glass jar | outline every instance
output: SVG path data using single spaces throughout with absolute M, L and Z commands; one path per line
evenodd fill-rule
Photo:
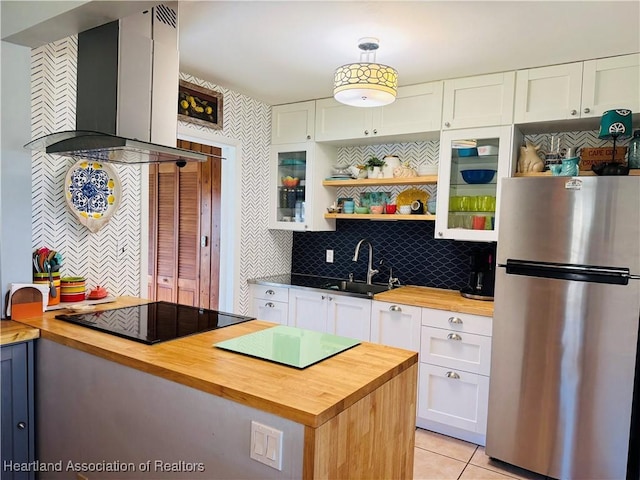
M 628 167 L 636 169 L 640 168 L 640 130 L 635 130 L 632 139 L 629 144 L 628 149 Z

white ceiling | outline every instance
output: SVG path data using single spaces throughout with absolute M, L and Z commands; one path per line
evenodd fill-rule
M 608 1 L 399 1 L 187 1 L 179 0 L 180 70 L 270 104 L 279 104 L 332 96 L 333 71 L 339 66 L 359 60 L 358 38 L 374 36 L 381 40 L 376 60 L 398 69 L 400 86 L 451 78 L 640 52 L 640 0 Z M 142 1 L 2 1 L 2 39 L 34 47 L 100 24 L 156 2 Z M 64 12 L 44 22 L 41 15 L 53 6 Z
M 394 66 L 399 71 L 399 86 L 429 81 L 561 63 L 640 51 L 640 1 L 584 1 L 449 1 L 373 1 L 363 2 L 341 1 L 237 1 L 233 2 L 181 1 L 179 5 L 180 49 L 180 70 L 271 104 L 278 104 L 332 96 L 333 71 L 339 66 L 359 60 L 358 38 L 372 36 L 381 40 L 376 61 Z

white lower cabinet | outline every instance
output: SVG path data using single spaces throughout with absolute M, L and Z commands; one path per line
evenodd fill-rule
M 482 445 L 485 444 L 487 420 L 491 346 L 492 319 L 488 317 L 426 308 L 422 308 L 419 368 L 418 403 L 417 423 L 420 427 Z
M 370 326 L 371 300 L 312 290 L 291 288 L 289 295 L 289 325 L 295 327 L 339 335 L 364 341 L 370 341 Z
M 249 307 L 249 315 L 261 320 L 287 325 L 288 321 L 288 303 L 289 289 L 285 287 L 277 287 L 254 284 L 249 285 L 250 304 Z
M 373 342 L 414 351 L 420 351 L 421 307 L 403 305 L 384 302 L 373 300 L 371 308 L 371 341 Z

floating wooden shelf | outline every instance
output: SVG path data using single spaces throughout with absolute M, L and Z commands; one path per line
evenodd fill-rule
M 348 187 L 385 186 L 386 185 L 411 185 L 436 184 L 438 180 L 437 175 L 430 175 L 428 176 L 407 177 L 389 178 L 367 179 L 339 180 L 324 180 L 322 183 L 323 186 Z
M 421 221 L 433 221 L 436 219 L 435 215 L 427 214 L 409 214 L 405 215 L 399 214 L 347 214 L 342 213 L 338 214 L 325 214 L 323 218 L 332 219 L 366 220 L 398 221 L 398 220 Z
M 519 173 L 517 173 L 513 176 L 518 177 L 540 177 L 553 176 L 549 170 L 545 172 Z M 596 174 L 592 171 L 579 171 L 579 176 L 596 176 Z M 629 176 L 640 176 L 640 169 L 631 169 L 629 172 Z

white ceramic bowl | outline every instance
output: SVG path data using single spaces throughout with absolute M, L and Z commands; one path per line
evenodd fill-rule
M 480 156 L 494 155 L 498 154 L 498 147 L 493 145 L 487 145 L 485 146 L 478 146 L 477 148 L 479 157 Z
M 400 214 L 405 215 L 411 214 L 411 206 L 409 205 L 403 205 L 399 206 L 398 210 Z

